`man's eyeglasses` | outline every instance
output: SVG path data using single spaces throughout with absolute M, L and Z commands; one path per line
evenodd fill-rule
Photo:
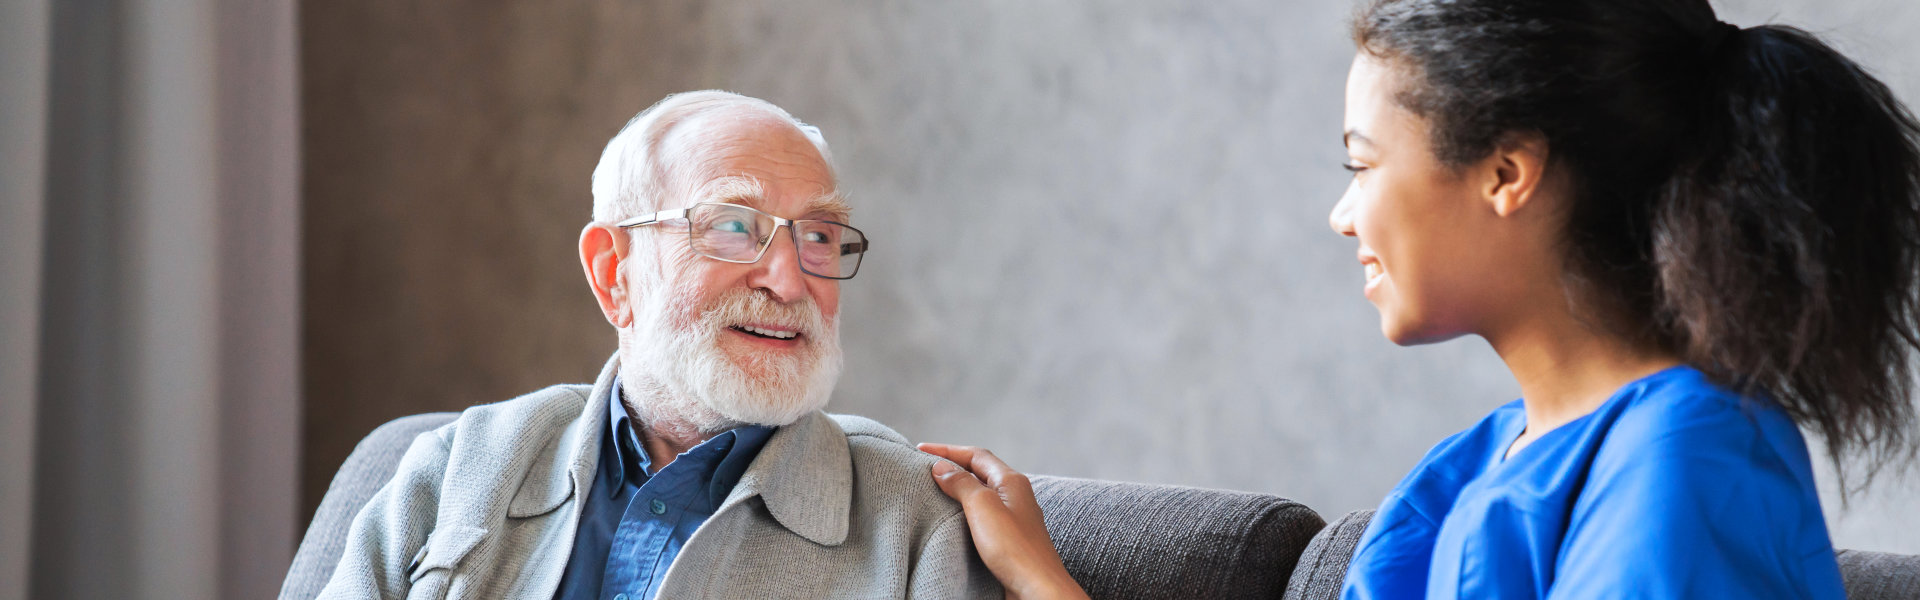
M 711 259 L 735 263 L 755 263 L 763 256 L 778 228 L 786 226 L 795 245 L 797 261 L 802 271 L 816 277 L 840 280 L 853 278 L 870 243 L 861 231 L 845 224 L 824 220 L 789 220 L 748 207 L 734 204 L 709 202 L 696 204 L 687 208 L 661 211 L 624 220 L 614 225 L 623 229 L 656 224 L 675 219 L 686 219 L 692 250 Z

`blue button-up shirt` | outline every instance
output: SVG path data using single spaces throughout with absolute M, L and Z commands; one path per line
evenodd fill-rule
M 685 452 L 651 476 L 652 466 L 632 420 L 618 398 L 620 383 L 616 377 L 609 405 L 611 413 L 595 479 L 586 497 L 574 547 L 556 597 L 560 600 L 647 600 L 655 597 L 668 569 L 688 539 L 718 508 L 773 432 L 768 426 L 745 426 L 724 432 Z

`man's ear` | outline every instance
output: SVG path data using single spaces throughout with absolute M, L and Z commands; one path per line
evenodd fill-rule
M 608 321 L 617 328 L 624 328 L 631 325 L 633 317 L 626 281 L 621 274 L 621 266 L 628 254 L 623 231 L 606 223 L 592 222 L 583 229 L 580 239 L 580 255 L 587 280 L 594 295 Z
M 1549 159 L 1549 147 L 1545 136 L 1537 132 L 1509 134 L 1503 138 L 1492 155 L 1485 159 L 1481 165 L 1483 197 L 1499 217 L 1510 217 L 1533 203 L 1543 190 Z

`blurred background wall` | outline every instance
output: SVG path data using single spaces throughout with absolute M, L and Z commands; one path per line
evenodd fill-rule
M 1296 498 L 1330 516 L 1373 506 L 1430 445 L 1518 395 L 1503 367 L 1477 338 L 1409 349 L 1382 340 L 1351 242 L 1328 231 L 1325 216 L 1347 183 L 1339 139 L 1350 2 L 1221 1 L 1204 3 L 629 0 L 476 3 L 315 0 L 300 3 L 304 408 L 303 519 L 356 439 L 395 416 L 500 401 L 553 383 L 590 381 L 615 344 L 584 286 L 574 244 L 590 208 L 588 176 L 603 144 L 631 115 L 672 91 L 719 87 L 772 100 L 826 131 L 875 252 L 856 279 L 843 286 L 848 367 L 831 409 L 875 416 L 914 439 L 983 444 L 1031 472 L 1255 490 Z M 1718 3 L 1726 19 L 1743 26 L 1779 21 L 1814 29 L 1885 78 L 1909 104 L 1920 104 L 1920 6 L 1904 0 L 1739 0 Z M 1920 553 L 1920 485 L 1894 478 L 1844 504 L 1828 493 L 1837 546 Z

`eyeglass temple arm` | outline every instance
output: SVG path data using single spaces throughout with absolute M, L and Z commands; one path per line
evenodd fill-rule
M 661 221 L 686 217 L 687 208 L 660 211 L 647 215 L 641 215 L 616 223 L 614 227 L 623 228 L 629 228 L 653 224 Z

